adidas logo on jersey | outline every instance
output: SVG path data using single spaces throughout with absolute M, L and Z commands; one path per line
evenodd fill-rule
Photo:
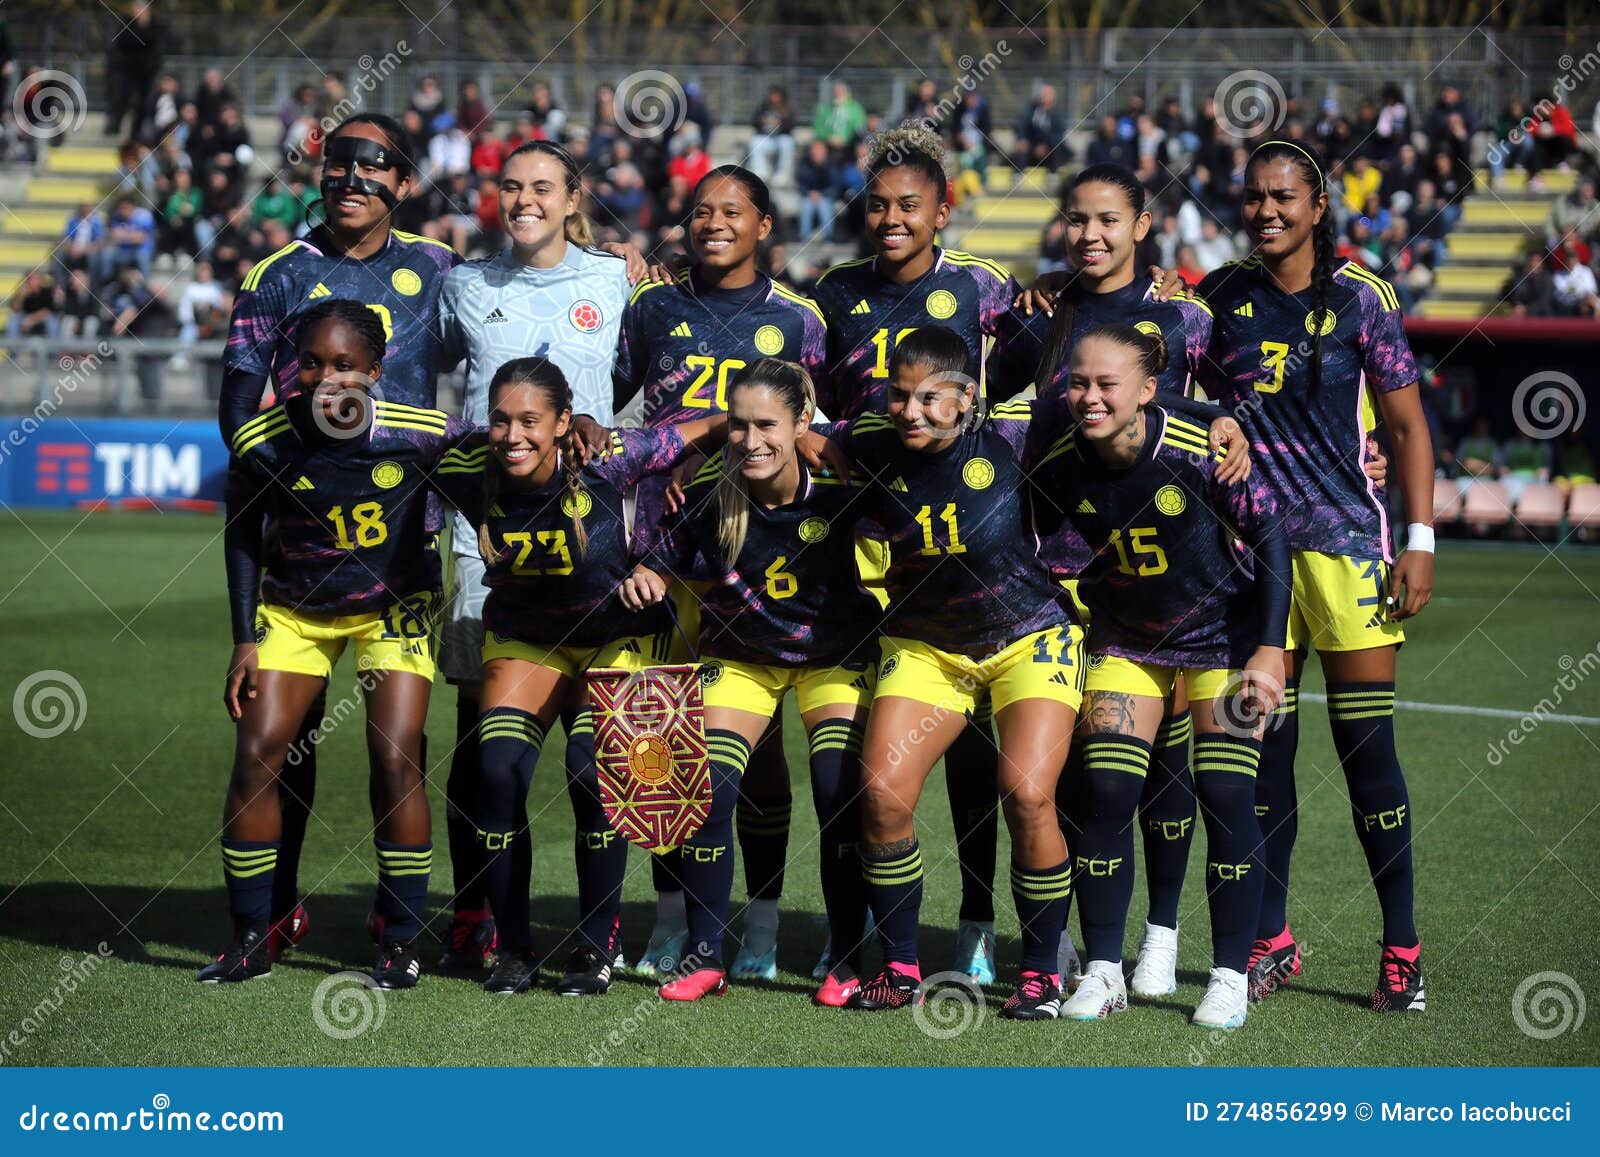
M 1076 512 L 1082 514 L 1097 514 L 1097 512 L 1092 504 L 1087 498 L 1080 502 Z
M 905 493 L 909 492 L 903 477 L 898 477 L 890 484 L 889 489 L 892 491 L 897 491 Z
M 1235 315 L 1253 319 L 1253 303 L 1247 301 L 1243 304 L 1235 308 L 1234 313 Z
M 312 483 L 306 476 L 301 475 L 290 488 L 295 491 L 307 491 L 315 489 Z
M 693 336 L 690 327 L 687 322 L 681 322 L 670 331 L 671 335 L 675 337 L 689 338 Z
M 308 295 L 308 300 L 315 300 L 320 298 L 332 296 L 332 292 L 323 283 L 318 282 Z
M 1383 627 L 1385 620 L 1384 613 L 1380 611 L 1373 614 L 1365 626 L 1370 629 Z
M 851 311 L 851 315 L 868 315 L 871 311 L 868 302 L 863 297 Z
M 637 654 L 641 653 L 639 645 L 636 641 L 631 639 L 624 642 L 620 648 L 621 652 Z
M 1053 674 L 1049 681 L 1053 684 L 1058 684 L 1064 686 L 1071 686 L 1070 681 L 1063 675 L 1065 674 L 1059 671 Z
M 485 316 L 483 320 L 485 324 L 504 323 L 509 321 L 500 308 L 496 307 L 492 312 Z

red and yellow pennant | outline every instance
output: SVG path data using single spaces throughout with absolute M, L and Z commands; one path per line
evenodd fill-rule
M 700 674 L 697 664 L 655 666 L 639 671 L 600 667 L 587 672 L 595 735 L 595 750 L 601 803 L 612 828 L 631 842 L 655 853 L 678 848 L 695 834 L 710 812 L 711 787 Z

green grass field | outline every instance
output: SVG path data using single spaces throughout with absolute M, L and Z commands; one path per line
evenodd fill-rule
M 417 990 L 384 998 L 381 1023 L 348 1040 L 319 1031 L 312 1004 L 319 984 L 338 971 L 372 963 L 362 924 L 374 880 L 360 727 L 339 728 L 321 750 L 322 781 L 300 880 L 312 893 L 313 937 L 265 980 L 232 989 L 199 988 L 192 973 L 228 932 L 215 842 L 233 738 L 219 698 L 228 648 L 219 519 L 187 515 L 0 514 L 0 691 L 8 703 L 35 672 L 65 671 L 83 687 L 77 726 L 48 739 L 25 733 L 13 711 L 0 710 L 0 1053 L 8 1064 L 717 1064 L 1060 1065 L 1083 1064 L 1593 1064 L 1600 1060 L 1600 1021 L 1542 1040 L 1519 1030 L 1511 999 L 1524 977 L 1559 971 L 1589 995 L 1600 995 L 1600 726 L 1402 709 L 1398 727 L 1417 825 L 1418 908 L 1430 1004 L 1425 1015 L 1380 1019 L 1364 1008 L 1376 974 L 1378 920 L 1320 703 L 1305 705 L 1299 776 L 1302 816 L 1290 915 L 1307 953 L 1303 981 L 1256 1010 L 1241 1032 L 1204 1035 L 1186 1021 L 1201 992 L 1209 946 L 1197 847 L 1184 900 L 1179 993 L 1100 1024 L 1013 1025 L 996 1019 L 1001 989 L 967 1032 L 936 1040 L 909 1013 L 869 1016 L 813 1008 L 808 970 L 820 945 L 813 817 L 798 779 L 779 979 L 700 1006 L 662 1006 L 648 983 L 625 979 L 604 999 L 490 998 L 471 980 L 429 976 Z M 1520 712 L 1550 696 L 1554 712 L 1600 717 L 1600 671 L 1600 552 L 1443 546 L 1437 596 L 1402 655 L 1400 699 Z M 555 740 L 535 782 L 535 914 L 541 946 L 557 947 L 574 918 L 569 816 Z M 958 884 L 943 786 L 935 776 L 919 817 L 926 863 L 925 966 L 942 968 L 952 951 Z M 631 860 L 623 927 L 631 956 L 641 949 L 654 904 L 644 855 Z M 439 760 L 453 735 L 453 692 L 439 684 L 429 730 Z M 1008 895 L 999 900 L 1002 973 L 1015 969 L 1017 933 Z M 435 791 L 435 906 L 444 904 L 443 797 Z M 439 906 L 424 939 L 430 961 L 449 915 Z M 348 659 L 337 674 L 330 701 L 354 683 Z M 801 773 L 804 747 L 790 730 L 790 765 Z M 1130 924 L 1130 956 L 1142 913 L 1142 886 Z M 103 941 L 111 956 L 81 963 Z M 1531 996 L 1535 1018 L 1556 1008 Z

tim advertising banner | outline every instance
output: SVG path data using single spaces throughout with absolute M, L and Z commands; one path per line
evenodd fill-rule
M 222 501 L 228 453 L 215 424 L 201 420 L 29 418 L 0 418 L 0 503 L 16 506 L 77 506 L 105 502 L 116 505 L 152 503 L 182 505 Z

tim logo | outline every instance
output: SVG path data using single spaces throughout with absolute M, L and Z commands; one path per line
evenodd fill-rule
M 87 493 L 91 487 L 91 447 L 86 443 L 41 443 L 37 451 L 35 486 L 40 493 L 59 493 L 80 494 Z

